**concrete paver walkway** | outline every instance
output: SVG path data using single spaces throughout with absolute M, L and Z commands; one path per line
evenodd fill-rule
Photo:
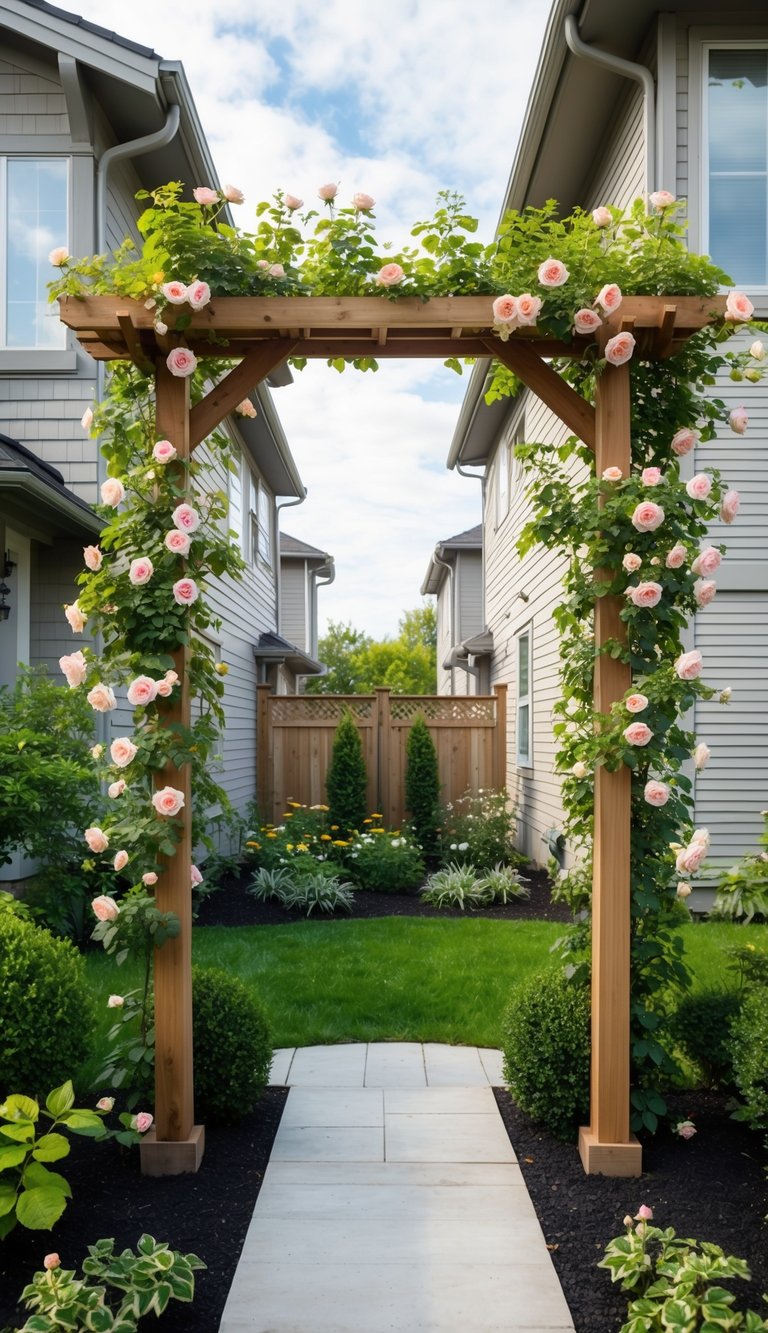
M 502 1083 L 499 1051 L 418 1043 L 374 1043 L 276 1051 L 271 1081 L 291 1088 L 220 1327 L 220 1333 L 484 1333 L 573 1333 L 573 1324 L 532 1205 L 493 1097 L 492 1085 Z

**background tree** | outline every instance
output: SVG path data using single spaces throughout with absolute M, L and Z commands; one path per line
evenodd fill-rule
M 351 694 L 367 692 L 361 676 L 360 654 L 366 650 L 372 641 L 364 632 L 357 630 L 349 623 L 329 621 L 327 633 L 319 639 L 318 656 L 327 668 L 326 675 L 308 678 L 305 687 L 306 694 Z
M 331 759 L 326 780 L 326 785 L 329 809 L 329 824 L 338 826 L 337 836 L 343 838 L 352 831 L 362 829 L 367 810 L 367 776 L 359 730 L 350 711 L 345 711 L 335 733 Z
M 408 694 L 434 694 L 436 689 L 436 616 L 434 604 L 426 603 L 403 614 L 399 622 L 397 638 L 375 640 L 348 623 L 330 622 L 327 634 L 319 640 L 318 656 L 329 668 L 324 676 L 311 678 L 307 681 L 306 692 L 316 694 L 369 694 L 378 686 L 388 686 L 393 692 Z
M 405 798 L 406 808 L 410 815 L 415 835 L 426 858 L 434 858 L 437 851 L 437 833 L 440 787 L 437 754 L 434 742 L 425 720 L 422 716 L 417 716 L 409 732 L 406 755 Z

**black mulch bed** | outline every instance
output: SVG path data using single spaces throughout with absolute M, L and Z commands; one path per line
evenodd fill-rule
M 744 1287 L 743 1303 L 759 1310 L 761 1293 L 768 1290 L 768 1192 L 761 1138 L 730 1118 L 725 1096 L 698 1091 L 671 1099 L 673 1118 L 695 1120 L 697 1137 L 685 1143 L 664 1132 L 644 1144 L 644 1175 L 638 1181 L 584 1176 L 575 1145 L 559 1143 L 520 1112 L 503 1089 L 495 1095 L 548 1243 L 578 1333 L 616 1333 L 624 1317 L 627 1304 L 604 1271 L 594 1267 L 609 1239 L 622 1231 L 622 1218 L 643 1203 L 653 1207 L 657 1223 L 698 1239 L 711 1241 L 749 1262 L 754 1281 Z M 270 1088 L 253 1114 L 236 1127 L 207 1127 L 204 1163 L 196 1175 L 154 1179 L 140 1175 L 137 1152 L 74 1138 L 72 1155 L 60 1165 L 73 1187 L 73 1198 L 53 1233 L 16 1230 L 0 1245 L 0 1327 L 23 1323 L 14 1301 L 47 1251 L 56 1250 L 68 1268 L 80 1264 L 88 1244 L 103 1236 L 115 1236 L 118 1247 L 134 1246 L 144 1230 L 182 1251 L 197 1253 L 209 1267 L 198 1275 L 193 1306 L 172 1305 L 158 1327 L 170 1333 L 216 1333 L 284 1104 L 286 1089 Z M 297 918 L 249 898 L 240 886 L 212 895 L 203 906 L 198 923 L 232 925 L 286 922 Z M 447 915 L 423 907 L 414 896 L 359 894 L 354 916 L 407 915 Z M 544 875 L 532 875 L 532 900 L 493 911 L 499 917 L 567 919 L 560 906 L 550 904 Z

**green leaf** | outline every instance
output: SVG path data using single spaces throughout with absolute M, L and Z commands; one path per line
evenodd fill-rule
M 4 1170 L 21 1164 L 25 1159 L 29 1150 L 26 1146 L 19 1146 L 9 1145 L 7 1146 L 0 1146 L 0 1173 Z
M 50 1162 L 58 1160 L 69 1155 L 70 1146 L 65 1136 L 52 1132 L 38 1139 L 32 1154 L 34 1159 L 41 1162 Z
M 87 1109 L 79 1108 L 67 1112 L 60 1118 L 69 1130 L 86 1136 L 93 1135 L 100 1136 L 104 1131 L 103 1120 L 98 1114 Z
M 0 1219 L 14 1210 L 17 1193 L 17 1187 L 9 1182 L 0 1182 Z
M 56 1189 L 67 1197 L 71 1197 L 71 1189 L 65 1177 L 49 1170 L 41 1164 L 31 1161 L 25 1170 L 23 1177 L 24 1188 L 30 1189 L 34 1187 L 46 1188 L 50 1187 Z
M 50 1230 L 62 1214 L 66 1206 L 67 1199 L 62 1191 L 52 1186 L 39 1186 L 23 1191 L 19 1196 L 16 1207 L 17 1217 L 20 1224 L 31 1230 Z
M 17 1094 L 8 1097 L 0 1107 L 0 1117 L 10 1121 L 18 1120 L 36 1122 L 39 1114 L 39 1105 L 33 1099 Z
M 67 1080 L 64 1084 L 50 1093 L 46 1099 L 46 1108 L 56 1120 L 60 1118 L 64 1111 L 68 1111 L 74 1104 L 74 1092 L 71 1080 Z

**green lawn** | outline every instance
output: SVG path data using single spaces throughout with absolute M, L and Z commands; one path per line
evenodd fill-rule
M 564 930 L 560 924 L 542 921 L 446 920 L 404 917 L 346 921 L 309 921 L 280 927 L 208 928 L 193 931 L 194 962 L 223 968 L 256 990 L 268 1014 L 276 1047 L 356 1040 L 419 1040 L 490 1046 L 499 1045 L 501 1017 L 512 989 L 532 973 L 557 964 L 549 948 Z M 768 927 L 702 923 L 683 926 L 686 952 L 698 986 L 726 977 L 724 947 L 729 943 L 749 941 L 768 948 Z M 87 968 L 100 1011 L 99 1036 L 104 1034 L 115 1014 L 106 1009 L 106 996 L 138 986 L 138 970 L 128 962 L 119 970 L 105 954 L 87 956 Z

